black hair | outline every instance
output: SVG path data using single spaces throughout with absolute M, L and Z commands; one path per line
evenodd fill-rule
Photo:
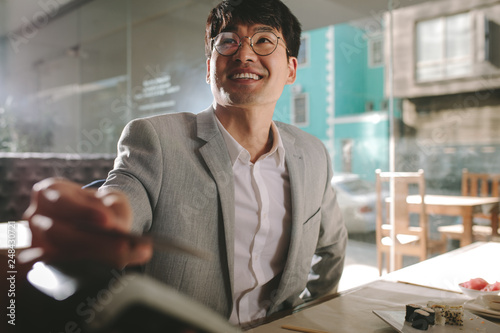
M 281 32 L 290 56 L 297 57 L 300 45 L 301 25 L 297 18 L 291 12 L 287 6 L 280 0 L 224 0 L 211 10 L 207 20 L 205 36 L 205 55 L 210 59 L 212 48 L 212 39 L 229 26 L 239 24 L 262 24 L 267 25 Z

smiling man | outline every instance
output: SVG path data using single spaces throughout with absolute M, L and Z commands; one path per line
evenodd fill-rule
M 243 146 L 250 154 L 253 163 L 263 154 L 268 152 L 272 141 L 268 138 L 275 106 L 283 90 L 284 85 L 293 83 L 295 79 L 297 64 L 296 58 L 288 55 L 288 51 L 281 33 L 277 28 L 259 23 L 242 23 L 226 27 L 216 36 L 206 40 L 207 45 L 212 45 L 207 61 L 207 80 L 211 85 L 211 89 L 214 96 L 213 108 L 218 119 L 235 140 Z
M 328 152 L 318 139 L 292 126 L 272 121 L 275 107 L 285 85 L 294 83 L 301 30 L 298 20 L 280 0 L 243 0 L 222 2 L 210 12 L 206 27 L 207 80 L 214 96 L 213 104 L 201 113 L 179 113 L 134 120 L 123 131 L 115 164 L 104 186 L 97 192 L 82 189 L 66 181 L 48 179 L 34 187 L 32 204 L 25 215 L 30 219 L 34 245 L 44 251 L 44 259 L 56 260 L 80 257 L 103 260 L 116 266 L 144 264 L 145 272 L 170 285 L 217 311 L 237 325 L 255 324 L 268 315 L 336 290 L 343 268 L 347 235 L 330 181 L 332 170 Z M 92 238 L 80 232 L 82 224 L 98 228 L 167 235 L 213 254 L 214 260 L 207 261 L 177 253 L 152 252 L 151 246 L 130 246 L 124 241 Z

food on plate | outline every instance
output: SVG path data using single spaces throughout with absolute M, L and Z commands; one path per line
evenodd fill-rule
M 494 284 L 489 284 L 481 290 L 484 291 L 500 291 L 500 282 L 496 281 L 498 282 L 492 283 Z
M 418 309 L 414 311 L 410 317 L 410 322 L 412 323 L 412 327 L 413 327 L 420 330 L 427 330 L 432 321 L 433 323 L 433 316 L 428 312 L 422 309 Z
M 417 304 L 407 304 L 406 307 L 406 312 L 405 319 L 406 321 L 410 321 L 411 316 L 413 315 L 414 311 L 422 308 L 422 306 Z
M 427 306 L 436 311 L 436 322 L 440 322 L 440 325 L 444 325 L 463 326 L 464 309 L 463 305 L 458 305 L 443 303 L 438 303 L 429 301 Z
M 458 305 L 429 301 L 425 307 L 417 304 L 407 304 L 406 309 L 405 320 L 410 323 L 412 327 L 421 330 L 427 330 L 429 326 L 436 325 L 445 326 L 443 325 L 463 326 L 464 309 L 462 305 Z
M 481 278 L 474 278 L 461 284 L 462 286 L 469 289 L 480 290 L 487 286 L 489 283 L 485 280 Z
M 430 325 L 435 325 L 435 314 L 436 316 L 435 310 L 432 309 L 428 307 L 424 307 L 421 309 L 429 314 L 429 317 L 428 315 L 427 319 Z
M 444 315 L 445 305 L 437 304 L 430 304 L 430 302 L 429 301 L 428 306 L 431 307 L 435 312 L 435 324 L 440 326 L 444 326 L 446 322 L 446 319 Z
M 481 278 L 474 278 L 470 280 L 459 284 L 461 286 L 468 289 L 483 291 L 500 291 L 500 282 L 496 282 L 492 284 L 489 283 L 485 280 Z

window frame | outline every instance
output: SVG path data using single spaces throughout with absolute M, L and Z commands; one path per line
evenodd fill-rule
M 309 98 L 309 94 L 305 92 L 300 92 L 302 93 L 298 93 L 292 94 L 291 109 L 291 120 L 292 124 L 298 127 L 306 127 L 310 125 L 310 115 Z M 296 119 L 297 119 L 296 114 L 297 116 L 296 101 L 299 99 L 304 99 L 304 122 L 297 122 Z
M 384 42 L 383 35 L 375 35 L 377 36 L 370 37 L 368 40 L 368 67 L 371 68 L 375 68 L 385 66 Z M 381 43 L 380 53 L 381 52 L 382 53 L 379 62 L 375 62 L 374 51 L 373 45 L 376 43 Z
M 297 57 L 298 68 L 308 67 L 310 63 L 310 44 L 311 46 L 310 40 L 310 36 L 308 33 L 304 33 L 301 35 L 300 42 L 300 46 L 299 53 Z M 300 50 L 304 50 L 303 53 L 304 54 L 303 61 L 301 61 L 302 59 L 301 55 Z M 304 44 L 303 44 L 302 40 L 306 42 Z M 303 46 L 305 44 L 304 48 Z
M 414 31 L 414 79 L 416 83 L 431 83 L 443 81 L 447 81 L 466 78 L 472 76 L 474 71 L 474 66 L 475 60 L 474 56 L 475 48 L 475 33 L 474 16 L 472 11 L 464 11 L 440 16 L 421 19 L 415 22 Z M 443 27 L 441 45 L 442 51 L 442 55 L 440 59 L 421 62 L 418 59 L 419 46 L 418 41 L 418 25 L 421 23 L 438 19 Z M 469 31 L 469 53 L 465 56 L 449 58 L 447 56 L 446 43 L 447 45 L 446 26 L 446 20 L 451 17 L 457 16 L 467 14 L 468 16 L 470 30 Z M 467 64 L 468 61 L 469 67 L 468 73 L 457 75 L 449 75 L 446 70 L 447 66 L 454 63 L 462 63 Z M 431 67 L 434 66 L 439 66 L 439 76 L 434 78 L 425 78 L 423 79 L 419 77 L 419 70 Z

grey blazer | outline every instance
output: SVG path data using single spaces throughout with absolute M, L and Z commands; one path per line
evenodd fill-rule
M 152 259 L 144 268 L 147 273 L 197 300 L 228 318 L 232 308 L 234 245 L 234 192 L 232 168 L 229 155 L 223 138 L 217 126 L 212 107 L 198 114 L 179 113 L 134 120 L 127 125 L 123 132 L 118 145 L 118 153 L 113 170 L 109 174 L 105 187 L 116 187 L 127 194 L 130 199 L 134 215 L 134 230 L 138 232 L 151 232 L 174 237 L 194 247 L 213 253 L 215 260 L 207 261 L 179 253 L 155 252 Z M 347 234 L 337 205 L 336 196 L 330 185 L 332 171 L 329 156 L 323 144 L 316 138 L 292 126 L 277 122 L 285 149 L 285 156 L 290 178 L 292 209 L 291 239 L 285 266 L 278 288 L 268 298 L 269 314 L 300 304 L 303 300 L 298 296 L 307 288 L 312 298 L 336 290 L 342 272 L 347 238 Z M 307 281 L 310 272 L 320 277 Z M 312 264 L 313 255 L 318 256 Z

